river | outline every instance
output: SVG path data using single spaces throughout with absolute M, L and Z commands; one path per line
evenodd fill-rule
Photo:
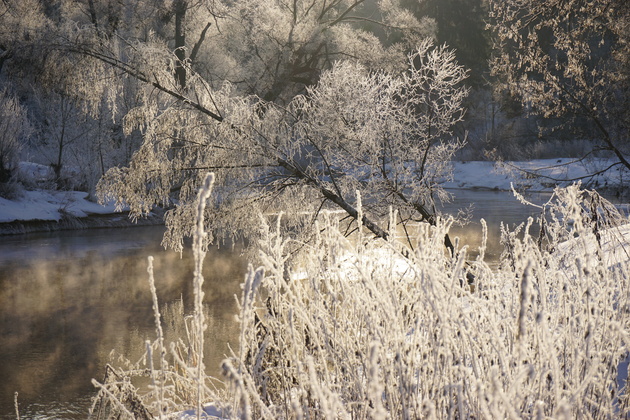
M 34 419 L 86 419 L 94 389 L 90 382 L 91 378 L 101 379 L 113 349 L 134 361 L 144 352 L 143 341 L 155 338 L 151 300 L 147 279 L 147 256 L 154 255 L 156 285 L 167 330 L 166 342 L 172 341 L 177 332 L 170 322 L 182 311 L 189 313 L 191 308 L 193 263 L 186 253 L 181 260 L 178 253 L 163 250 L 159 245 L 164 227 L 139 227 L 120 229 L 102 229 L 0 237 L 0 379 L 0 419 L 15 419 L 14 392 L 19 392 L 18 400 L 21 418 Z M 206 361 L 210 374 L 217 377 L 219 363 L 227 352 L 227 342 L 236 345 L 237 330 L 234 295 L 239 293 L 247 263 L 234 251 L 213 249 L 207 255 L 204 267 L 206 301 L 209 309 Z M 478 221 L 482 216 L 490 224 L 488 258 L 497 260 L 500 252 L 498 237 L 500 220 L 514 226 L 537 212 L 536 208 L 523 206 L 510 193 L 489 191 L 453 191 L 457 199 L 444 208 L 450 212 L 473 203 L 472 223 L 465 227 L 455 227 L 451 233 L 475 249 L 478 245 L 481 227 Z M 530 198 L 539 203 L 547 199 L 549 195 L 537 195 Z
M 169 327 L 180 311 L 191 313 L 193 262 L 185 253 L 181 259 L 178 253 L 163 250 L 159 245 L 164 228 L 159 226 L 118 229 L 102 229 L 0 237 L 0 389 L 0 419 L 15 419 L 14 394 L 17 390 L 21 419 L 85 419 L 94 393 L 91 378 L 101 380 L 113 349 L 135 362 L 142 356 L 144 340 L 155 339 L 151 298 L 148 285 L 147 256 L 154 256 L 155 279 L 167 336 L 167 343 L 174 340 L 175 328 Z M 227 352 L 226 345 L 230 338 L 237 337 L 234 294 L 239 294 L 246 264 L 235 251 L 213 249 L 207 255 L 204 266 L 206 301 L 209 309 L 206 363 L 212 375 L 217 376 L 219 363 Z

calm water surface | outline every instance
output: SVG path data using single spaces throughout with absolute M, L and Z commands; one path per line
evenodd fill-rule
M 540 214 L 540 210 L 536 207 L 524 205 L 517 200 L 511 192 L 500 191 L 452 190 L 453 200 L 442 205 L 442 211 L 448 214 L 456 215 L 459 210 L 469 209 L 471 214 L 470 222 L 463 226 L 454 224 L 449 233 L 452 240 L 459 238 L 461 244 L 469 245 L 468 253 L 474 257 L 478 252 L 478 248 L 481 244 L 482 226 L 479 220 L 483 218 L 486 222 L 488 230 L 488 236 L 486 254 L 486 261 L 493 263 L 498 260 L 503 249 L 500 243 L 500 225 L 502 221 L 508 228 L 513 229 L 518 225 L 526 221 L 528 217 L 535 217 Z M 548 201 L 552 194 L 545 193 L 534 193 L 527 196 L 528 200 L 534 204 L 540 205 Z
M 528 217 L 533 217 L 535 221 L 541 210 L 535 206 L 521 204 L 511 192 L 482 190 L 451 190 L 454 197 L 453 201 L 443 205 L 443 212 L 455 215 L 461 209 L 471 206 L 471 222 L 463 226 L 453 225 L 449 233 L 452 238 L 459 237 L 460 243 L 469 245 L 468 251 L 470 256 L 476 256 L 481 242 L 482 226 L 480 220 L 482 218 L 486 221 L 488 229 L 488 237 L 485 261 L 493 264 L 497 262 L 504 248 L 500 245 L 501 229 L 501 222 L 512 231 L 518 225 L 527 221 Z M 551 193 L 530 193 L 525 195 L 525 199 L 534 205 L 541 205 L 547 202 L 551 197 Z M 630 205 L 626 203 L 620 203 L 614 197 L 607 197 L 626 217 L 630 212 Z M 538 227 L 535 222 L 531 228 L 530 232 L 533 236 L 538 234 Z
M 21 418 L 62 419 L 85 419 L 94 390 L 90 382 L 91 378 L 101 379 L 113 349 L 134 361 L 142 355 L 144 340 L 155 338 L 151 300 L 147 279 L 147 257 L 153 254 L 157 290 L 166 327 L 166 342 L 173 341 L 176 333 L 171 321 L 182 311 L 189 313 L 191 308 L 193 263 L 186 253 L 181 261 L 178 254 L 159 248 L 163 227 L 64 232 L 48 234 L 0 237 L 0 419 L 14 419 L 13 396 L 18 391 Z M 238 327 L 234 319 L 235 310 L 234 295 L 239 293 L 247 263 L 234 252 L 214 250 L 207 255 L 204 266 L 206 302 L 209 310 L 206 364 L 211 375 L 218 376 L 218 367 L 227 351 L 227 342 L 236 345 Z M 452 212 L 473 203 L 472 223 L 464 227 L 453 227 L 451 235 L 470 245 L 473 254 L 480 243 L 481 224 L 477 221 L 483 217 L 489 224 L 488 258 L 497 260 L 501 251 L 499 240 L 499 222 L 503 221 L 511 227 L 537 213 L 537 209 L 521 205 L 510 193 L 489 191 L 454 191 L 455 201 L 445 206 L 445 211 Z M 550 195 L 539 194 L 528 198 L 537 203 L 545 202 Z
M 18 392 L 21 419 L 86 419 L 94 391 L 90 378 L 101 380 L 112 349 L 135 362 L 142 355 L 145 339 L 155 339 L 151 298 L 148 285 L 147 257 L 153 254 L 156 286 L 164 320 L 167 343 L 174 340 L 175 331 L 172 322 L 182 312 L 191 313 L 193 264 L 192 259 L 159 247 L 164 227 L 137 227 L 137 228 L 79 231 L 0 237 L 0 419 L 15 419 L 14 392 Z M 219 363 L 227 352 L 227 342 L 237 335 L 234 295 L 239 293 L 244 274 L 245 263 L 236 252 L 213 250 L 207 254 L 204 266 L 206 300 L 209 312 L 206 363 L 210 374 L 217 376 Z

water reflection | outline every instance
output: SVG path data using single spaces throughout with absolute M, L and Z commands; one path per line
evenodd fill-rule
M 162 228 L 134 228 L 129 230 L 78 232 L 35 237 L 21 252 L 16 252 L 20 238 L 9 238 L 0 248 L 3 261 L 0 278 L 0 418 L 15 418 L 12 395 L 18 390 L 21 418 L 85 418 L 93 389 L 90 378 L 101 378 L 112 348 L 133 360 L 142 354 L 144 340 L 155 338 L 151 300 L 147 279 L 147 255 L 154 255 L 155 280 L 159 299 L 163 307 L 175 308 L 174 302 L 181 302 L 184 312 L 192 308 L 192 284 L 193 263 L 185 254 L 182 260 L 178 254 L 162 250 L 158 247 Z M 206 300 L 208 307 L 207 365 L 210 374 L 218 375 L 218 365 L 227 352 L 226 343 L 239 335 L 236 331 L 234 294 L 239 294 L 245 263 L 229 250 L 214 250 L 208 253 L 204 267 Z M 166 319 L 166 325 L 174 325 Z M 164 314 L 175 311 L 164 310 Z
M 480 221 L 481 217 L 486 221 L 488 229 L 488 236 L 485 260 L 492 265 L 497 264 L 504 247 L 500 244 L 501 234 L 500 226 L 502 222 L 509 230 L 514 230 L 516 226 L 526 222 L 529 217 L 533 217 L 535 223 L 531 226 L 530 234 L 534 236 L 538 235 L 539 229 L 535 219 L 541 214 L 541 209 L 530 205 L 521 204 L 512 192 L 483 190 L 453 190 L 454 198 L 452 202 L 444 204 L 440 209 L 447 214 L 456 215 L 458 210 L 471 206 L 471 214 L 470 223 L 463 226 L 454 225 L 450 231 L 451 238 L 460 238 L 460 244 L 468 245 L 468 255 L 472 258 L 477 256 L 481 241 L 482 227 Z M 547 202 L 551 197 L 551 193 L 527 193 L 524 198 L 534 205 L 541 205 Z M 623 214 L 628 214 L 630 207 L 627 203 L 621 203 L 614 197 L 604 197 L 614 203 Z
M 450 235 L 453 241 L 458 238 L 461 246 L 468 245 L 468 256 L 474 258 L 478 255 L 478 251 L 481 244 L 482 228 L 481 221 L 482 217 L 486 222 L 488 230 L 488 237 L 485 254 L 485 260 L 492 265 L 497 263 L 503 250 L 500 240 L 500 226 L 501 222 L 511 229 L 524 222 L 531 216 L 535 217 L 540 214 L 540 210 L 532 206 L 527 206 L 519 202 L 511 192 L 483 190 L 458 190 L 453 192 L 453 202 L 442 204 L 441 211 L 446 214 L 456 216 L 460 209 L 470 209 L 470 222 L 462 226 L 455 224 L 450 231 Z M 538 205 L 546 202 L 552 194 L 546 193 L 527 194 L 527 199 L 531 202 Z M 536 235 L 537 231 L 534 227 L 530 232 Z

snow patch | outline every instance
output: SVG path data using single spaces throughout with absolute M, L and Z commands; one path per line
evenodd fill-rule
M 91 214 L 110 214 L 115 212 L 115 205 L 111 205 L 103 206 L 88 200 L 88 193 L 75 191 L 55 191 L 37 190 L 35 191 L 25 191 L 20 199 L 14 201 L 0 198 L 0 223 L 19 221 L 39 220 L 50 221 L 58 221 L 68 215 L 76 217 L 85 217 Z
M 564 158 L 556 159 L 543 159 L 519 162 L 459 161 L 453 161 L 453 179 L 442 184 L 443 188 L 458 189 L 466 189 L 511 190 L 510 184 L 515 183 L 519 188 L 535 192 L 551 191 L 557 186 L 567 186 L 580 179 L 585 188 L 614 188 L 622 186 L 625 178 L 626 183 L 630 176 L 627 170 L 619 165 L 603 173 L 596 175 L 592 175 L 610 167 L 616 162 L 610 159 L 596 158 L 585 160 L 579 160 Z
M 223 420 L 229 418 L 224 411 L 220 409 L 215 405 L 211 403 L 203 407 L 202 412 L 199 418 L 206 420 Z M 190 420 L 197 419 L 197 415 L 196 410 L 191 409 L 182 412 L 178 418 L 184 420 Z

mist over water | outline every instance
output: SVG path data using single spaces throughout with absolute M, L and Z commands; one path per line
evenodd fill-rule
M 181 327 L 173 319 L 181 319 L 181 312 L 191 313 L 193 264 L 190 256 L 163 250 L 159 245 L 164 227 L 140 228 L 59 233 L 24 237 L 7 237 L 0 247 L 0 418 L 15 418 L 13 395 L 18 391 L 21 418 L 86 418 L 94 388 L 90 383 L 91 377 L 101 381 L 112 350 L 116 351 L 115 359 L 121 354 L 136 362 L 144 351 L 144 341 L 155 339 L 151 297 L 148 284 L 147 256 L 154 255 L 155 280 L 168 342 L 174 340 Z M 234 320 L 235 306 L 234 294 L 239 294 L 245 266 L 236 251 L 214 249 L 209 252 L 204 263 L 205 289 L 208 317 L 206 365 L 210 375 L 218 376 L 218 365 L 227 352 L 227 342 L 238 336 L 238 326 Z

